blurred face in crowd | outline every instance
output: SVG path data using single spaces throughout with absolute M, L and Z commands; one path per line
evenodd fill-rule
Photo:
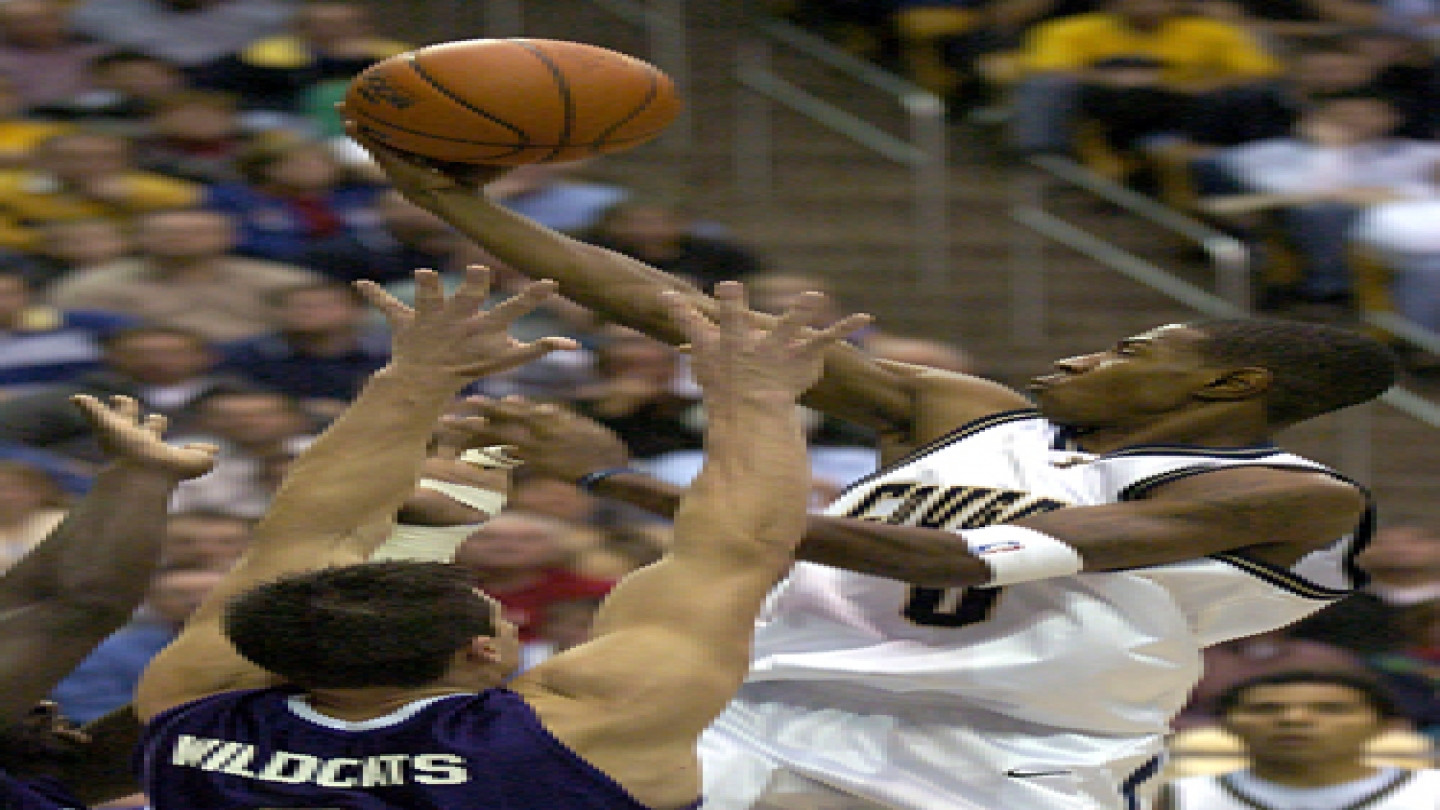
M 97 178 L 113 176 L 128 171 L 132 168 L 129 147 L 123 139 L 105 135 L 86 134 L 59 136 L 48 140 L 38 148 L 35 154 L 36 165 L 41 169 L 49 172 L 67 184 L 91 183 Z
M 30 303 L 29 285 L 21 275 L 0 275 L 0 327 L 12 327 L 18 324 L 18 320 Z
M 1304 91 L 1312 93 L 1331 93 L 1363 87 L 1373 79 L 1376 71 L 1372 60 L 1358 53 L 1339 51 L 1317 51 L 1301 54 L 1295 61 L 1292 73 L 1293 82 Z
M 309 423 L 291 399 L 279 394 L 250 392 L 220 394 L 207 398 L 199 407 L 199 415 L 205 430 L 242 447 L 268 446 L 306 433 Z
M 155 100 L 184 88 L 186 83 L 185 77 L 178 67 L 159 60 L 141 59 L 126 60 L 103 65 L 95 73 L 93 83 L 100 88 L 113 91 L 124 97 L 145 100 Z
M 69 37 L 65 19 L 65 11 L 59 4 L 50 0 L 8 0 L 0 5 L 0 37 L 9 45 L 27 48 L 42 48 L 58 46 L 68 41 Z
M 319 192 L 333 187 L 339 180 L 340 168 L 337 162 L 323 147 L 315 146 L 293 150 L 277 158 L 262 170 L 267 184 L 287 190 L 299 192 Z
M 346 289 L 315 288 L 293 291 L 284 295 L 277 307 L 281 330 L 295 334 L 325 334 L 352 330 L 366 317 L 366 310 Z
M 620 244 L 641 248 L 670 245 L 680 242 L 684 237 L 689 226 L 688 220 L 673 209 L 657 205 L 622 205 L 602 219 L 601 228 L 605 234 Z
M 1349 98 L 1330 100 L 1318 111 L 1322 119 L 1346 130 L 1357 143 L 1390 135 L 1401 121 L 1393 105 L 1379 98 Z
M 1376 533 L 1371 542 L 1357 559 L 1358 564 L 1367 572 L 1381 580 L 1399 576 L 1416 576 L 1440 582 L 1440 534 L 1424 526 L 1416 525 L 1397 525 L 1383 528 Z
M 316 3 L 306 7 L 297 14 L 297 27 L 301 36 L 313 43 L 320 45 L 340 42 L 368 36 L 370 32 L 369 20 L 363 8 L 347 3 Z
M 1260 760 L 1290 765 L 1331 763 L 1359 759 L 1366 744 L 1384 730 L 1384 720 L 1364 694 L 1347 686 L 1322 683 L 1296 683 L 1257 686 L 1245 691 L 1237 704 L 1223 719 L 1224 726 L 1241 739 L 1252 756 Z
M 142 252 L 153 260 L 166 261 L 192 261 L 222 256 L 233 247 L 235 240 L 234 227 L 229 217 L 222 213 L 199 210 L 155 212 L 139 220 L 136 237 L 137 243 Z
M 49 223 L 43 226 L 44 241 L 42 247 L 44 254 L 72 268 L 81 268 L 123 257 L 131 251 L 132 245 L 131 239 L 118 223 L 110 220 L 92 219 Z
M 1182 6 L 1175 0 L 1111 0 L 1107 8 L 1113 13 L 1125 19 L 1128 24 L 1136 28 L 1145 29 L 1154 28 L 1168 19 L 1180 14 Z
M 538 516 L 516 513 L 496 515 L 466 540 L 458 550 L 454 562 L 458 565 L 477 572 L 494 571 L 539 571 L 559 563 L 564 553 L 562 541 L 563 524 Z
M 152 582 L 146 598 L 146 607 L 158 617 L 174 625 L 183 624 L 224 577 L 224 572 L 216 570 L 174 570 L 160 573 Z
M 162 554 L 165 564 L 179 567 L 212 569 L 223 572 L 231 568 L 247 548 L 252 533 L 249 521 L 220 515 L 172 515 L 167 522 Z
M 151 121 L 151 126 L 156 135 L 188 141 L 214 141 L 230 138 L 239 132 L 239 122 L 235 111 L 222 105 L 200 102 L 188 102 L 174 105 L 157 112 Z
M 172 385 L 193 380 L 207 372 L 214 364 L 215 358 L 203 341 L 196 337 L 179 334 L 143 332 L 120 337 L 106 349 L 105 360 L 109 367 L 143 385 Z
M 659 384 L 669 383 L 678 373 L 677 354 L 671 346 L 642 335 L 623 334 L 604 344 L 598 351 L 597 370 L 606 378 L 644 379 Z

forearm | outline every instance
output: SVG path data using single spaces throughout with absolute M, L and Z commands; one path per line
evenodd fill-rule
M 963 541 L 953 533 L 935 529 L 925 529 L 822 515 L 809 515 L 803 539 L 796 552 L 797 559 L 929 587 L 962 587 L 982 584 L 989 578 L 989 570 L 967 550 Z M 596 494 L 632 505 L 662 517 L 674 518 L 685 489 L 638 472 L 608 475 L 591 490 Z
M 287 524 L 335 523 L 338 530 L 393 516 L 411 491 L 437 420 L 462 386 L 461 381 L 441 378 L 424 370 L 391 366 L 381 370 L 365 385 L 356 401 L 297 459 L 276 496 L 263 526 L 282 516 Z
M 687 525 L 728 526 L 730 536 L 749 540 L 769 549 L 782 549 L 788 554 L 802 537 L 811 476 L 804 437 L 792 397 L 772 395 L 751 397 L 706 398 L 705 462 L 676 514 L 676 549 L 688 541 Z
M 810 515 L 805 537 L 796 553 L 797 559 L 927 587 L 947 588 L 983 585 L 990 579 L 990 569 L 969 551 L 961 536 L 948 531 L 887 524 L 850 518 Z
M 100 470 L 90 491 L 40 545 L 6 576 L 5 589 L 30 602 L 51 599 L 76 600 L 123 619 L 140 602 L 158 557 L 168 500 L 177 482 L 171 475 L 133 465 L 111 464 Z
M 478 194 L 441 192 L 425 202 L 425 206 L 517 271 L 534 279 L 552 279 L 558 283 L 561 295 L 622 324 L 673 344 L 684 340 L 660 304 L 659 293 L 664 290 L 681 290 L 694 298 L 703 312 L 711 308 L 707 297 L 688 284 L 627 256 L 576 240 L 531 221 Z

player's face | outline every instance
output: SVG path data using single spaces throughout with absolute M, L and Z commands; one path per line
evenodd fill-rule
M 1291 763 L 1325 763 L 1359 759 L 1367 742 L 1382 731 L 1383 720 L 1362 693 L 1340 684 L 1302 684 L 1256 686 L 1244 693 L 1240 702 L 1225 718 L 1225 726 L 1242 740 L 1250 753 L 1258 759 Z
M 1213 379 L 1217 370 L 1204 364 L 1197 350 L 1202 334 L 1180 325 L 1168 325 L 1124 339 L 1105 351 L 1057 360 L 1054 373 L 1034 378 L 1029 388 L 1042 412 L 1056 423 L 1082 428 L 1117 428 L 1138 427 L 1194 403 L 1193 392 Z

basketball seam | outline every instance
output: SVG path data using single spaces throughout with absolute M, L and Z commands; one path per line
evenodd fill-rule
M 636 108 L 613 125 L 601 132 L 599 136 L 591 145 L 592 151 L 599 152 L 603 146 L 609 143 L 609 136 L 631 121 L 636 119 L 658 97 L 660 84 L 658 70 L 646 64 L 646 70 L 650 80 L 648 92 Z M 621 143 L 625 139 L 618 139 L 613 143 Z
M 383 118 L 378 117 L 357 106 L 353 109 L 347 108 L 347 114 L 367 118 L 376 124 L 408 134 L 431 139 L 461 144 L 500 148 L 510 148 L 510 152 L 486 157 L 493 158 L 508 157 L 534 147 L 530 146 L 517 146 L 512 143 L 493 143 L 485 141 L 450 137 L 412 129 L 393 123 Z M 549 145 L 541 145 L 540 148 L 549 148 Z
M 560 97 L 563 114 L 562 128 L 558 139 L 559 143 L 551 152 L 536 162 L 546 162 L 558 156 L 565 148 L 571 147 L 570 136 L 573 131 L 575 114 L 574 101 L 568 81 L 563 71 L 542 49 L 525 41 L 518 40 L 513 43 L 528 51 L 550 71 Z
M 421 64 L 418 57 L 421 50 L 409 53 L 407 63 L 416 74 L 440 94 L 468 110 L 514 133 L 519 141 L 519 148 L 527 148 L 531 146 L 529 135 L 522 129 L 491 114 L 483 109 L 472 104 L 452 92 L 434 79 L 424 68 Z

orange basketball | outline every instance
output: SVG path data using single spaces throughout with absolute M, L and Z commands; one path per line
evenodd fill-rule
M 437 160 L 505 165 L 569 161 L 631 149 L 657 136 L 676 117 L 682 106 L 669 77 L 649 63 L 608 49 L 569 41 L 518 38 L 458 41 L 434 45 L 391 57 L 369 67 L 351 82 L 345 100 L 346 115 L 368 136 L 397 149 Z

